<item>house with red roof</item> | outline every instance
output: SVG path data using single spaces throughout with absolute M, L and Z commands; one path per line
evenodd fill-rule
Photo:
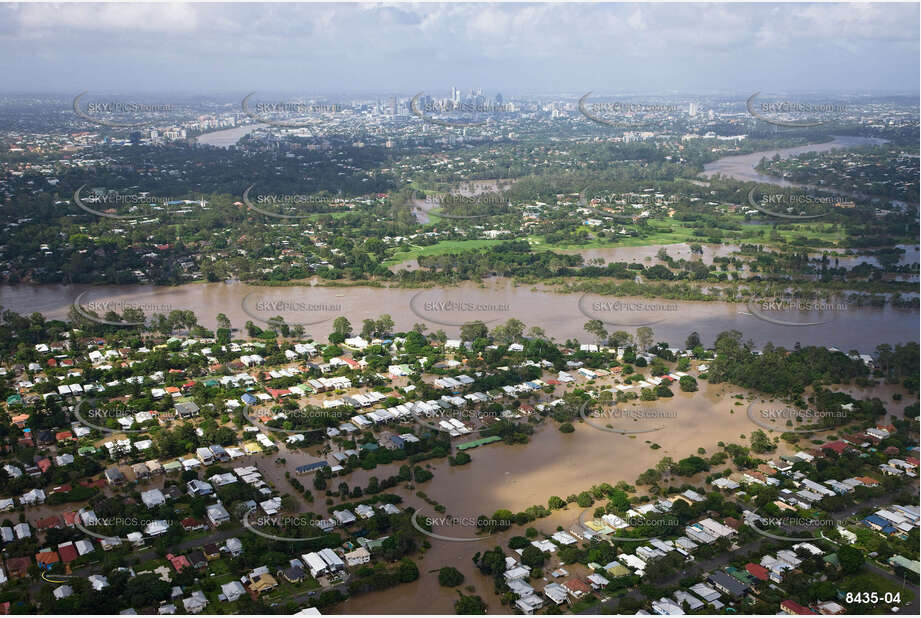
M 191 564 L 187 558 L 183 555 L 176 556 L 172 554 L 167 554 L 166 558 L 171 564 L 177 573 L 181 573 L 183 569 L 187 568 L 191 568 Z
M 780 609 L 785 613 L 791 615 L 813 615 L 816 613 L 810 609 L 799 604 L 791 600 L 785 600 L 780 603 Z
M 182 520 L 181 524 L 184 530 L 188 532 L 199 530 L 204 530 L 206 527 L 204 523 L 192 517 L 189 517 Z
M 60 544 L 58 547 L 58 552 L 63 563 L 68 564 L 79 558 L 79 552 L 71 541 Z
M 854 477 L 864 485 L 870 487 L 874 487 L 879 486 L 879 481 L 870 477 L 861 476 L 863 477 Z
M 288 389 L 275 389 L 267 388 L 266 391 L 276 402 L 283 398 L 291 395 L 291 391 Z
M 580 598 L 585 595 L 590 594 L 592 590 L 591 586 L 580 578 L 574 577 L 561 584 L 574 598 Z
M 62 527 L 61 519 L 57 516 L 48 516 L 50 517 L 43 518 L 36 521 L 35 524 L 36 529 L 41 530 L 48 530 Z
M 764 567 L 758 564 L 753 563 L 749 563 L 745 565 L 746 571 L 751 575 L 761 581 L 769 581 L 769 574 L 768 570 Z
M 66 493 L 71 491 L 72 487 L 70 483 L 65 483 L 64 485 L 58 486 L 51 489 L 49 493 L 53 494 L 58 493 Z
M 66 512 L 62 514 L 63 519 L 65 524 L 70 527 L 75 527 L 75 522 L 79 512 Z
M 847 450 L 851 448 L 849 444 L 842 440 L 835 440 L 837 441 L 828 442 L 820 446 L 819 449 L 821 451 L 830 450 L 834 452 L 839 455 L 843 454 Z
M 73 433 L 68 430 L 64 430 L 66 431 L 56 432 L 55 437 L 57 442 L 72 440 L 74 439 Z
M 47 366 L 50 368 L 56 368 L 57 366 L 57 360 L 54 358 L 49 358 L 47 361 Z

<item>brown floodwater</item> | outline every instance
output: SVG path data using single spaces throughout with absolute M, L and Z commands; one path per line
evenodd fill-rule
M 888 141 L 883 139 L 851 136 L 834 136 L 833 141 L 824 143 L 762 151 L 741 155 L 728 156 L 706 164 L 700 177 L 709 177 L 717 174 L 745 182 L 756 182 L 787 187 L 817 188 L 809 185 L 794 183 L 778 177 L 760 174 L 755 170 L 755 166 L 759 164 L 762 158 L 771 159 L 777 154 L 782 158 L 787 158 L 810 152 L 820 153 L 836 149 L 855 148 L 859 147 L 880 145 Z
M 253 131 L 270 126 L 262 123 L 255 123 L 206 133 L 201 135 L 196 138 L 196 142 L 200 144 L 224 148 L 236 145 L 239 140 Z
M 450 336 L 457 336 L 461 324 L 480 319 L 492 327 L 515 317 L 529 326 L 538 326 L 560 341 L 573 337 L 589 343 L 594 339 L 582 329 L 589 319 L 602 319 L 608 331 L 621 330 L 632 332 L 645 322 L 652 325 L 655 340 L 681 346 L 689 333 L 696 330 L 708 346 L 719 332 L 735 329 L 760 346 L 768 342 L 789 347 L 799 342 L 803 345 L 833 345 L 844 351 L 872 352 L 878 344 L 918 340 L 918 310 L 912 309 L 841 306 L 822 315 L 776 313 L 787 321 L 824 323 L 808 326 L 788 326 L 761 319 L 744 303 L 638 299 L 555 293 L 538 286 L 517 286 L 507 279 L 493 279 L 482 284 L 466 283 L 450 288 L 410 289 L 401 288 L 297 286 L 287 287 L 267 287 L 236 283 L 199 283 L 173 287 L 136 286 L 0 285 L 0 306 L 26 315 L 37 311 L 50 318 L 64 319 L 76 299 L 82 308 L 142 308 L 147 316 L 178 309 L 194 311 L 203 325 L 214 329 L 218 312 L 226 313 L 234 327 L 242 330 L 247 320 L 264 327 L 270 318 L 281 314 L 289 324 L 304 324 L 306 333 L 325 341 L 336 316 L 347 316 L 354 328 L 360 330 L 362 319 L 391 314 L 398 331 L 411 329 L 415 323 L 424 322 L 431 331 L 443 330 Z M 613 301 L 631 302 L 627 309 Z
M 671 258 L 677 261 L 683 259 L 689 262 L 700 261 L 706 264 L 713 264 L 713 257 L 732 257 L 733 253 L 739 250 L 739 245 L 723 244 L 701 244 L 702 254 L 693 253 L 689 243 L 678 243 L 665 245 L 651 245 L 635 247 L 609 247 L 586 249 L 561 250 L 555 249 L 556 253 L 573 254 L 580 254 L 586 263 L 599 259 L 606 263 L 613 262 L 633 262 L 654 264 L 659 263 L 658 252 L 664 249 Z
M 751 432 L 757 428 L 745 414 L 751 395 L 732 385 L 710 385 L 702 382 L 699 393 L 679 393 L 671 400 L 635 403 L 636 409 L 661 409 L 677 411 L 675 419 L 655 421 L 664 429 L 632 438 L 595 429 L 584 423 L 577 423 L 574 434 L 562 434 L 551 421 L 543 423 L 527 446 L 491 445 L 471 450 L 472 463 L 455 469 L 441 462 L 433 466 L 435 478 L 419 488 L 437 502 L 446 506 L 446 515 L 460 517 L 489 516 L 500 507 L 518 511 L 535 504 L 545 505 L 551 494 L 565 497 L 601 483 L 633 482 L 637 476 L 666 455 L 677 460 L 696 453 L 702 447 L 708 455 L 718 451 L 718 441 L 748 445 Z M 398 614 L 451 613 L 457 592 L 437 585 L 436 569 L 451 565 L 465 573 L 466 581 L 489 604 L 489 613 L 513 613 L 494 595 L 492 582 L 477 571 L 472 562 L 473 554 L 500 545 L 509 554 L 507 539 L 523 532 L 524 527 L 514 526 L 509 530 L 475 542 L 452 542 L 430 539 L 431 547 L 419 561 L 421 580 L 390 590 L 354 597 L 336 608 L 346 614 L 377 613 Z M 529 525 L 549 535 L 560 526 L 567 530 L 576 524 L 583 509 L 573 504 Z M 356 471 L 344 479 L 351 485 L 365 485 L 370 476 L 383 477 L 391 473 L 390 466 L 371 471 Z M 898 387 L 882 386 L 854 393 L 859 397 L 877 395 L 889 400 Z M 405 496 L 405 505 L 422 506 L 426 514 L 433 511 L 402 486 L 390 491 Z M 463 538 L 474 536 L 470 527 L 437 528 L 436 533 Z M 706 472 L 691 478 L 673 477 L 672 485 L 687 483 L 703 488 Z M 795 453 L 805 442 L 795 447 L 781 441 L 771 457 Z M 572 575 L 587 575 L 582 565 L 565 565 Z M 555 555 L 544 570 L 546 574 L 561 564 Z M 775 400 L 758 398 L 761 402 L 781 404 Z M 539 590 L 544 582 L 531 581 Z M 652 449 L 650 443 L 660 444 L 660 449 Z

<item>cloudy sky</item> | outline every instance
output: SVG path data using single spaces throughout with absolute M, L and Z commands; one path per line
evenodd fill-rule
M 375 4 L 245 4 L 0 4 L 0 59 L 4 92 L 157 91 L 200 93 L 245 93 L 253 90 L 316 93 L 408 93 L 478 87 L 510 94 L 565 92 L 749 93 L 755 91 L 919 92 L 919 4 Z

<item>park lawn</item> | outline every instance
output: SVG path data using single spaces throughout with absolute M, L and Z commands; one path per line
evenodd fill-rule
M 837 246 L 846 236 L 844 229 L 840 228 L 836 231 L 819 231 L 812 229 L 807 229 L 811 224 L 805 223 L 801 224 L 793 224 L 793 229 L 784 229 L 778 228 L 777 231 L 785 243 L 791 243 L 796 237 L 802 237 L 819 240 L 821 245 L 826 247 Z M 763 236 L 756 236 L 752 233 L 751 240 L 757 244 L 778 244 L 770 239 L 774 226 L 770 224 L 754 224 L 744 226 L 744 230 L 750 230 L 754 232 L 763 232 Z
M 390 258 L 384 261 L 383 265 L 389 267 L 410 260 L 414 260 L 421 256 L 429 256 L 468 251 L 485 248 L 505 242 L 511 239 L 476 239 L 472 240 L 459 240 L 441 241 L 435 244 L 428 246 L 423 246 L 413 245 L 409 252 L 397 252 Z
M 593 239 L 581 244 L 557 243 L 547 243 L 543 236 L 527 236 L 528 240 L 535 250 L 557 250 L 566 251 L 621 247 L 634 247 L 688 243 L 709 244 L 706 237 L 697 236 L 694 229 L 684 222 L 672 219 L 664 220 L 653 219 L 648 221 L 643 237 L 622 235 L 600 239 Z M 746 237 L 725 240 L 733 244 L 745 243 L 767 245 L 777 245 L 791 243 L 797 236 L 817 240 L 824 248 L 838 245 L 846 236 L 843 228 L 832 230 L 807 229 L 815 223 L 792 224 L 792 229 L 776 229 L 782 241 L 773 241 L 770 237 L 775 226 L 769 223 L 745 225 L 741 231 Z M 442 241 L 428 246 L 412 245 L 411 251 L 395 253 L 382 264 L 389 267 L 420 257 L 482 249 L 515 239 L 505 238 Z

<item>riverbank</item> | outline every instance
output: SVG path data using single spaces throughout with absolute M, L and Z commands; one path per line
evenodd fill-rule
M 718 333 L 734 328 L 761 347 L 769 342 L 789 348 L 797 344 L 827 346 L 870 353 L 881 343 L 893 344 L 917 339 L 918 310 L 890 307 L 847 307 L 825 315 L 826 323 L 795 326 L 772 323 L 755 316 L 745 302 L 668 300 L 665 311 L 646 311 L 650 298 L 601 296 L 584 298 L 582 293 L 560 293 L 544 286 L 522 286 L 506 279 L 494 279 L 482 284 L 462 283 L 451 288 L 437 287 L 418 289 L 401 288 L 313 286 L 266 287 L 237 283 L 205 283 L 165 288 L 150 286 L 108 286 L 22 285 L 0 287 L 0 306 L 27 315 L 36 311 L 51 319 L 66 319 L 75 301 L 85 308 L 100 303 L 144 309 L 147 315 L 175 310 L 193 310 L 202 325 L 214 329 L 218 312 L 226 314 L 235 328 L 243 328 L 248 321 L 265 328 L 271 318 L 281 314 L 289 325 L 302 324 L 312 337 L 326 341 L 336 317 L 345 316 L 357 329 L 365 318 L 376 319 L 386 313 L 393 317 L 396 331 L 406 331 L 423 321 L 431 331 L 444 330 L 448 336 L 457 337 L 461 324 L 480 319 L 491 328 L 514 317 L 529 326 L 538 326 L 560 341 L 572 338 L 587 342 L 594 339 L 583 330 L 589 319 L 602 319 L 608 331 L 633 330 L 644 322 L 651 323 L 657 340 L 680 345 L 691 331 L 697 331 L 705 343 L 710 344 Z M 614 313 L 593 307 L 594 302 L 636 303 L 637 308 Z M 804 322 L 814 322 L 807 312 L 796 318 Z

